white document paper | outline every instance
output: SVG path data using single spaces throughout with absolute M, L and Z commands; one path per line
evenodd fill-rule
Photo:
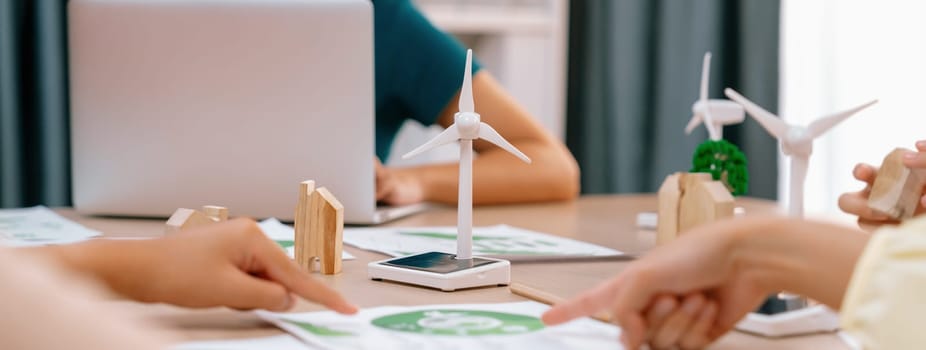
M 437 305 L 406 307 L 389 306 L 365 309 L 352 316 L 341 315 L 330 311 L 292 314 L 256 311 L 259 316 L 312 345 L 327 349 L 443 349 L 490 349 L 494 350 L 515 349 L 543 350 L 550 349 L 621 349 L 618 339 L 620 331 L 618 327 L 588 318 L 583 318 L 553 327 L 547 327 L 538 319 L 542 313 L 550 308 L 546 305 L 530 301 L 513 303 Z
M 273 240 L 284 249 L 285 249 L 290 258 L 294 258 L 295 240 L 295 232 L 293 227 L 282 223 L 277 218 L 268 218 L 258 223 L 259 226 L 269 238 Z M 345 250 L 342 250 L 342 260 L 352 260 L 357 258 Z
M 593 244 L 514 227 L 504 225 L 473 228 L 473 244 L 472 251 L 474 255 L 504 259 L 515 261 L 562 260 L 581 258 L 600 258 L 625 256 L 622 252 Z M 344 228 L 344 242 L 359 248 L 383 253 L 395 257 L 433 251 L 448 253 L 456 253 L 456 227 L 436 227 L 396 228 L 387 227 L 383 228 Z
M 36 206 L 36 207 L 0 210 L 0 245 L 19 247 L 24 246 L 33 246 L 55 244 L 65 244 L 83 241 L 101 235 L 100 231 L 93 230 L 61 216 L 44 206 Z
M 319 347 L 311 346 L 289 334 L 276 336 L 257 338 L 226 340 L 186 342 L 172 346 L 170 350 L 271 350 L 296 350 L 319 349 Z

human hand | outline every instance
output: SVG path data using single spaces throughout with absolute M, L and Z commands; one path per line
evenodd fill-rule
M 870 165 L 859 163 L 853 170 L 853 176 L 857 179 L 865 183 L 865 187 L 861 190 L 857 192 L 851 192 L 841 195 L 838 202 L 840 209 L 847 213 L 858 216 L 859 224 L 878 225 L 886 223 L 896 223 L 896 221 L 886 215 L 870 209 L 868 206 L 868 201 L 871 189 L 877 176 L 878 169 Z M 913 152 L 906 154 L 903 160 L 904 165 L 912 169 L 922 169 L 926 170 L 926 140 L 915 143 L 918 152 Z M 918 215 L 926 213 L 926 194 L 920 200 L 920 202 L 914 215 Z M 925 186 L 921 191 L 926 190 Z
M 774 290 L 773 283 L 755 270 L 745 268 L 737 260 L 741 258 L 736 243 L 739 219 L 711 225 L 699 227 L 681 236 L 670 244 L 657 249 L 631 264 L 617 276 L 567 302 L 557 305 L 543 315 L 544 322 L 553 325 L 606 310 L 622 328 L 622 341 L 632 350 L 647 341 L 659 347 L 677 345 L 696 348 L 708 343 L 730 330 L 745 314 L 753 310 Z M 675 311 L 674 305 L 660 306 L 665 295 L 681 300 L 682 307 Z M 698 329 L 684 330 L 690 324 L 695 324 Z
M 846 213 L 857 216 L 860 223 L 872 225 L 878 225 L 895 221 L 887 215 L 873 210 L 868 207 L 868 202 L 871 190 L 877 175 L 878 169 L 870 164 L 860 163 L 855 166 L 852 172 L 854 178 L 864 183 L 865 187 L 859 191 L 855 192 L 848 192 L 841 195 L 838 200 L 838 204 L 841 210 Z
M 388 205 L 404 205 L 418 203 L 425 200 L 425 195 L 423 186 L 417 177 L 411 169 L 391 169 L 384 166 L 378 158 L 374 158 L 375 162 L 376 184 L 376 201 Z
M 350 304 L 336 291 L 314 279 L 287 256 L 281 248 L 266 237 L 252 219 L 235 219 L 179 232 L 160 239 L 141 241 L 102 241 L 62 248 L 72 264 L 103 279 L 115 292 L 140 301 L 168 303 L 186 307 L 204 307 L 225 306 L 237 309 L 263 309 L 281 311 L 294 306 L 294 295 L 323 305 L 340 313 L 356 313 L 356 307 Z
M 699 349 L 705 347 L 710 341 L 709 331 L 715 320 L 717 312 L 717 304 L 700 293 L 696 293 L 684 297 L 681 301 L 673 296 L 665 295 L 657 297 L 645 311 L 646 323 L 648 330 L 645 341 L 651 349 L 669 349 L 673 348 L 688 349 Z
M 921 140 L 916 143 L 917 153 L 908 153 L 904 158 L 904 164 L 911 169 L 919 169 L 926 172 L 926 140 Z M 921 191 L 922 195 L 920 202 L 915 215 L 926 213 L 926 184 Z

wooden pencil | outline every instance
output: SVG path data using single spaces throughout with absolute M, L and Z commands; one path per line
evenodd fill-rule
M 558 304 L 565 301 L 565 299 L 557 295 L 544 291 L 519 283 L 510 283 L 509 288 L 510 292 L 517 295 L 539 302 L 550 305 Z M 611 316 L 603 312 L 590 316 L 592 318 L 607 323 L 611 323 Z

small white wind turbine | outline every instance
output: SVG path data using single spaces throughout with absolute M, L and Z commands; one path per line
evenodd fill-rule
M 471 64 L 472 60 L 472 50 L 467 50 L 465 72 L 459 100 L 459 110 L 454 117 L 454 124 L 433 139 L 404 155 L 403 158 L 409 158 L 442 145 L 460 141 L 460 155 L 458 204 L 457 251 L 456 255 L 443 252 L 427 252 L 368 263 L 368 275 L 374 280 L 390 280 L 436 288 L 446 291 L 452 291 L 463 288 L 506 285 L 510 284 L 510 262 L 506 260 L 472 256 L 472 179 L 473 155 L 472 144 L 474 139 L 484 139 L 502 148 L 530 164 L 530 159 L 507 141 L 489 125 L 481 121 L 480 115 L 475 112 L 472 90 Z
M 530 163 L 530 159 L 509 143 L 488 124 L 482 122 L 473 103 L 473 89 L 472 72 L 473 50 L 466 50 L 466 69 L 463 75 L 463 86 L 460 90 L 460 110 L 453 118 L 453 124 L 434 138 L 401 157 L 410 158 L 439 146 L 460 140 L 460 175 L 459 198 L 457 202 L 457 255 L 444 252 L 429 252 L 372 262 L 367 265 L 367 272 L 373 280 L 390 280 L 436 288 L 449 292 L 463 288 L 496 285 L 506 285 L 511 282 L 511 263 L 506 260 L 473 256 L 473 139 L 483 139 L 492 143 L 513 154 L 525 162 Z
M 472 91 L 471 62 L 472 58 L 472 49 L 467 50 L 465 70 L 459 100 L 459 110 L 454 117 L 454 124 L 431 140 L 404 155 L 403 160 L 412 157 L 437 147 L 453 142 L 460 141 L 460 162 L 459 173 L 457 259 L 470 259 L 472 246 L 472 167 L 473 155 L 472 144 L 474 139 L 483 139 L 492 143 L 513 154 L 526 163 L 531 163 L 530 159 L 506 140 L 495 130 L 489 125 L 481 121 L 479 114 L 475 112 Z
M 803 190 L 809 159 L 812 153 L 814 140 L 836 125 L 862 110 L 876 103 L 876 99 L 857 107 L 830 115 L 816 120 L 805 126 L 792 125 L 788 124 L 773 114 L 753 103 L 732 89 L 728 88 L 725 91 L 726 96 L 742 105 L 748 113 L 773 136 L 779 140 L 783 154 L 790 157 L 791 165 L 789 183 L 789 215 L 796 218 L 803 218 Z
M 686 127 L 685 131 L 688 135 L 701 123 L 703 122 L 708 131 L 709 136 L 712 141 L 720 141 L 723 137 L 723 126 L 741 123 L 745 118 L 745 114 L 742 106 L 735 102 L 723 99 L 708 99 L 708 90 L 710 71 L 711 53 L 707 52 L 704 56 L 702 68 L 702 73 L 700 87 L 700 99 L 693 104 L 692 109 L 693 115 Z

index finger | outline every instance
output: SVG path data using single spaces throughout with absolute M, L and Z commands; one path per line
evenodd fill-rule
M 592 289 L 582 293 L 578 296 L 564 302 L 555 304 L 552 308 L 544 313 L 541 318 L 544 323 L 548 325 L 558 325 L 572 320 L 577 318 L 589 316 L 594 314 L 609 307 L 612 303 L 615 292 L 620 286 L 620 275 L 613 280 L 603 283 Z
M 357 307 L 347 302 L 340 293 L 317 280 L 313 278 L 291 259 L 272 241 L 264 238 L 256 251 L 255 257 L 264 265 L 268 278 L 281 284 L 289 291 L 303 298 L 320 304 L 330 309 L 343 314 L 353 314 L 357 312 Z
M 600 311 L 612 311 L 611 317 L 615 320 L 621 320 L 628 314 L 641 312 L 648 305 L 650 300 L 654 295 L 652 282 L 656 280 L 654 271 L 649 271 L 643 268 L 631 268 L 625 270 L 615 278 L 562 304 L 555 305 L 552 309 L 547 311 L 543 316 L 543 321 L 550 325 L 560 324 L 576 318 L 592 315 Z
M 844 193 L 838 198 L 838 206 L 843 212 L 858 216 L 860 219 L 876 221 L 885 221 L 890 219 L 890 217 L 872 210 L 868 205 L 868 198 L 860 192 Z

